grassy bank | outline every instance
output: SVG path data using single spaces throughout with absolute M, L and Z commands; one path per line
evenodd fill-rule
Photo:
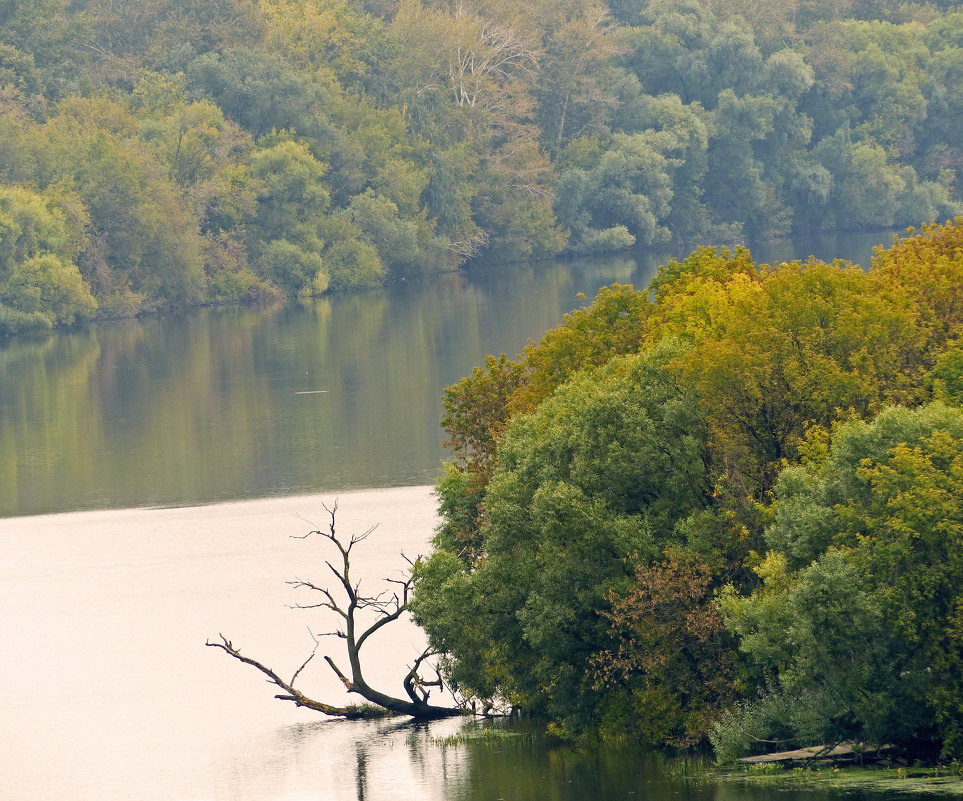
M 817 787 L 838 790 L 866 790 L 963 797 L 963 764 L 953 762 L 951 765 L 938 767 L 860 767 L 855 766 L 811 768 L 800 767 L 784 768 L 775 764 L 764 764 L 744 766 L 735 769 L 714 771 L 714 777 L 723 782 L 736 782 L 754 785 Z

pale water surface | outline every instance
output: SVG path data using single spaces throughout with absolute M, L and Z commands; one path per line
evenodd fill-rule
M 222 631 L 242 650 L 290 676 L 314 645 L 308 632 L 331 628 L 319 613 L 287 608 L 300 597 L 283 582 L 294 577 L 324 581 L 325 543 L 320 538 L 294 539 L 326 521 L 320 503 L 335 500 L 328 495 L 291 497 L 178 509 L 103 511 L 0 520 L 0 798 L 4 801 L 597 801 L 762 801 L 773 796 L 773 790 L 750 791 L 737 786 L 689 785 L 668 775 L 662 760 L 616 749 L 570 751 L 527 738 L 444 745 L 443 740 L 474 724 L 452 719 L 427 725 L 331 720 L 273 698 L 274 687 L 258 673 L 203 643 Z M 357 551 L 355 575 L 394 576 L 405 566 L 398 552 L 423 552 L 436 520 L 428 487 L 341 492 L 337 524 L 343 534 L 379 527 Z M 421 649 L 422 637 L 409 623 L 387 628 L 368 645 L 368 679 L 381 689 L 396 689 L 406 664 Z M 298 685 L 315 697 L 340 703 L 345 697 L 325 665 L 311 663 Z M 782 801 L 825 799 L 819 792 L 781 791 Z M 851 801 L 883 801 L 884 795 L 847 795 Z
M 589 799 L 748 798 L 730 788 L 691 788 L 667 779 L 659 766 L 617 753 L 572 754 L 525 742 L 495 747 L 437 746 L 463 723 L 451 720 L 427 727 L 325 720 L 277 700 L 263 676 L 203 643 L 223 631 L 245 652 L 290 675 L 310 652 L 314 633 L 333 628 L 320 614 L 287 608 L 300 599 L 284 582 L 295 577 L 325 581 L 323 541 L 294 539 L 326 521 L 320 501 L 340 497 L 339 529 L 345 533 L 379 527 L 358 552 L 356 569 L 370 577 L 393 576 L 405 566 L 400 554 L 425 552 L 437 518 L 430 488 L 443 456 L 438 425 L 441 389 L 466 373 L 489 352 L 517 352 L 603 285 L 617 280 L 644 286 L 670 253 L 554 264 L 438 279 L 274 310 L 209 310 L 182 318 L 131 321 L 0 346 L 0 519 L 0 607 L 0 797 L 2 801 L 346 799 L 385 801 L 424 799 Z M 367 645 L 370 682 L 392 691 L 423 641 L 413 625 L 390 626 Z M 763 260 L 840 256 L 863 263 L 882 235 L 770 245 L 755 252 Z M 305 692 L 338 703 L 345 695 L 321 661 L 302 677 Z M 181 508 L 68 511 L 149 506 Z M 258 500 L 195 505 L 244 497 Z
M 411 762 L 404 733 L 380 736 L 392 724 L 331 721 L 273 698 L 273 687 L 260 674 L 203 643 L 223 631 L 241 649 L 290 676 L 314 647 L 307 628 L 319 633 L 335 626 L 315 611 L 291 610 L 286 605 L 309 600 L 284 583 L 295 576 L 327 583 L 323 559 L 332 557 L 321 538 L 292 539 L 327 521 L 320 501 L 334 502 L 334 496 L 299 496 L 192 508 L 89 512 L 0 521 L 0 799 L 37 799 L 355 799 L 358 763 L 363 760 L 370 798 L 395 799 L 441 798 L 437 780 L 429 777 L 445 754 L 426 751 L 427 767 Z M 397 576 L 405 565 L 399 552 L 424 553 L 436 519 L 428 487 L 340 493 L 337 525 L 345 535 L 379 525 L 357 553 L 356 575 Z M 371 683 L 386 690 L 400 690 L 400 673 L 421 647 L 419 632 L 407 623 L 387 628 L 368 644 Z M 302 689 L 337 704 L 346 696 L 325 664 L 311 665 Z M 339 655 L 339 642 L 332 638 L 329 653 Z

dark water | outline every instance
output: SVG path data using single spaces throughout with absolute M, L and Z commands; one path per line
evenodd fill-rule
M 707 761 L 696 758 L 673 759 L 652 753 L 644 754 L 627 747 L 612 746 L 576 749 L 547 743 L 543 738 L 507 729 L 508 736 L 488 737 L 476 733 L 487 724 L 466 725 L 453 750 L 463 768 L 457 780 L 449 783 L 448 801 L 583 801 L 587 799 L 610 801 L 762 801 L 775 798 L 781 801 L 828 801 L 844 798 L 854 801 L 886 801 L 886 793 L 867 791 L 844 793 L 836 790 L 773 785 L 754 786 L 731 779 L 722 782 L 706 778 Z M 434 748 L 443 747 L 444 739 L 434 737 Z
M 466 374 L 490 352 L 514 354 L 560 321 L 561 315 L 591 299 L 600 286 L 616 281 L 645 287 L 662 262 L 685 253 L 681 250 L 513 267 L 442 276 L 355 295 L 333 296 L 306 304 L 268 309 L 209 309 L 174 318 L 152 318 L 97 325 L 38 341 L 0 344 L 0 517 L 85 509 L 190 504 L 338 489 L 430 484 L 436 479 L 444 455 L 438 423 L 442 388 Z M 753 250 L 760 261 L 838 256 L 866 264 L 873 246 L 892 239 L 888 233 L 763 243 Z

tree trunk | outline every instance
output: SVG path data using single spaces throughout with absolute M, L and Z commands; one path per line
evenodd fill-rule
M 433 654 L 427 650 L 420 655 L 402 682 L 407 699 L 390 696 L 371 687 L 363 677 L 359 650 L 368 638 L 384 626 L 400 618 L 407 610 L 411 592 L 411 578 L 389 581 L 400 586 L 400 594 L 394 593 L 390 599 L 383 599 L 384 593 L 377 596 L 360 595 L 360 582 L 352 585 L 350 578 L 350 550 L 358 543 L 367 538 L 374 529 L 351 537 L 346 545 L 339 540 L 335 531 L 336 503 L 333 508 L 324 507 L 330 517 L 328 531 L 314 530 L 303 536 L 319 535 L 333 543 L 341 555 L 341 564 L 337 567 L 326 561 L 328 567 L 337 578 L 348 603 L 339 602 L 329 589 L 299 579 L 287 582 L 297 588 L 306 588 L 321 594 L 323 598 L 319 603 L 297 607 L 305 609 L 324 607 L 342 619 L 343 629 L 332 633 L 345 640 L 350 668 L 350 678 L 341 671 L 330 656 L 323 657 L 350 693 L 356 694 L 374 706 L 355 706 L 337 707 L 309 698 L 293 687 L 297 677 L 317 653 L 320 641 L 316 639 L 314 650 L 295 672 L 290 681 L 283 680 L 275 671 L 256 660 L 242 655 L 224 635 L 220 635 L 220 642 L 206 641 L 207 646 L 220 648 L 234 658 L 259 670 L 285 692 L 274 697 L 329 715 L 350 718 L 364 718 L 399 714 L 421 719 L 437 719 L 462 715 L 470 712 L 463 706 L 437 706 L 428 703 L 431 687 L 445 688 L 440 673 L 431 681 L 424 681 L 419 673 L 422 663 Z M 378 618 L 358 635 L 356 628 L 356 612 L 369 607 L 378 614 Z

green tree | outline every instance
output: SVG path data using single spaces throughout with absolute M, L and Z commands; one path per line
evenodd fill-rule
M 945 351 L 938 358 L 933 370 L 927 374 L 927 384 L 936 399 L 959 406 L 963 405 L 963 345 L 957 340 Z
M 511 136 L 531 136 L 527 121 L 532 107 L 531 90 L 538 72 L 537 66 L 542 47 L 537 34 L 518 5 L 494 1 L 469 7 L 463 4 L 425 4 L 418 0 L 403 0 L 391 24 L 392 58 L 386 74 L 389 86 L 395 86 L 418 133 L 433 141 L 450 146 L 460 139 L 479 142 L 495 136 L 495 145 L 502 144 Z
M 895 239 L 892 247 L 875 251 L 872 265 L 887 281 L 905 288 L 914 296 L 923 322 L 938 349 L 950 338 L 958 336 L 963 325 L 963 299 L 959 290 L 963 283 L 963 217 L 941 225 L 929 224 L 924 226 L 920 232 L 910 231 L 910 236 Z
M 100 67 L 108 79 L 128 78 L 140 63 L 177 72 L 194 56 L 254 42 L 263 32 L 257 2 L 246 0 L 118 0 L 110 3 L 85 3 L 76 17 L 83 21 L 88 33 L 87 48 L 99 54 Z
M 319 122 L 316 117 L 322 106 L 323 96 L 322 87 L 301 75 L 277 53 L 262 53 L 243 46 L 198 56 L 186 69 L 191 87 L 216 102 L 223 112 L 257 138 L 276 130 L 293 129 L 305 136 L 318 132 Z
M 617 638 L 618 646 L 601 652 L 592 659 L 596 685 L 615 689 L 616 699 L 606 698 L 605 711 L 618 717 L 602 724 L 620 732 L 630 732 L 638 741 L 651 746 L 693 747 L 703 741 L 722 709 L 733 700 L 736 659 L 732 635 L 726 632 L 714 595 L 712 570 L 694 555 L 668 552 L 668 560 L 650 565 L 637 564 L 633 585 L 621 597 L 613 595 L 611 609 L 602 611 Z
M 713 433 L 714 461 L 729 468 L 731 476 L 762 501 L 784 459 L 795 459 L 806 428 L 814 423 L 828 427 L 843 409 L 862 416 L 874 414 L 886 402 L 914 402 L 922 396 L 922 374 L 927 368 L 927 335 L 918 318 L 918 309 L 909 293 L 880 274 L 814 261 L 755 268 L 743 259 L 715 258 L 712 250 L 699 252 L 657 278 L 657 308 L 650 318 L 651 340 L 680 335 L 694 345 L 674 366 L 683 382 L 697 390 L 703 401 Z
M 960 666 L 963 662 L 960 624 L 963 613 L 963 563 L 960 559 L 963 524 L 963 419 L 960 412 L 937 404 L 914 410 L 893 407 L 870 423 L 853 422 L 838 429 L 825 459 L 785 471 L 777 484 L 776 518 L 766 535 L 773 551 L 760 568 L 764 586 L 747 598 L 731 593 L 724 603 L 729 625 L 741 637 L 741 649 L 770 676 L 761 699 L 726 717 L 715 736 L 722 755 L 732 756 L 753 740 L 791 739 L 796 742 L 836 742 L 845 739 L 874 744 L 892 743 L 920 756 L 959 756 L 962 747 Z
M 308 2 L 294 2 L 290 0 L 269 0 L 258 4 L 270 32 L 269 42 L 283 49 L 294 64 L 304 70 L 332 69 L 342 85 L 365 87 L 372 71 L 377 70 L 379 59 L 384 56 L 383 46 L 386 35 L 383 21 L 369 14 L 359 13 L 358 9 L 344 0 L 312 0 Z
M 590 656 L 612 644 L 609 627 L 597 614 L 609 606 L 608 592 L 626 587 L 636 558 L 646 562 L 656 557 L 672 539 L 675 523 L 707 500 L 704 454 L 705 438 L 699 402 L 679 390 L 660 363 L 664 356 L 617 358 L 595 372 L 580 374 L 527 416 L 513 418 L 499 444 L 496 465 L 486 491 L 479 560 L 472 567 L 459 558 L 457 539 L 439 539 L 440 550 L 419 569 L 414 612 L 436 646 L 448 652 L 450 677 L 459 687 L 482 697 L 496 697 L 583 727 L 595 714 L 600 698 L 588 673 Z M 443 493 L 464 488 L 443 484 Z
M 473 201 L 473 220 L 485 233 L 486 242 L 478 255 L 485 260 L 502 262 L 554 256 L 564 247 L 567 237 L 556 224 L 556 216 L 551 204 L 554 178 L 549 160 L 533 139 L 523 139 L 499 149 L 480 172 L 481 184 Z
M 7 72 L 10 78 L 0 78 L 0 85 L 8 85 L 8 80 L 26 95 L 44 95 L 52 99 L 59 99 L 76 91 L 78 74 L 83 75 L 89 67 L 92 53 L 81 45 L 88 33 L 84 18 L 75 15 L 68 0 L 24 0 L 24 2 L 6 4 L 0 14 L 0 40 L 3 44 L 0 54 L 0 74 Z
M 251 176 L 258 183 L 256 212 L 249 226 L 248 243 L 258 269 L 288 293 L 295 294 L 322 291 L 328 284 L 320 255 L 325 242 L 321 235 L 321 226 L 330 201 L 330 195 L 322 180 L 326 166 L 316 160 L 304 144 L 279 136 L 277 142 L 259 150 L 253 155 L 249 169 Z
M 606 8 L 596 2 L 579 2 L 570 4 L 548 3 L 539 4 L 539 27 L 543 32 L 544 53 L 539 60 L 538 78 L 534 93 L 537 104 L 537 117 L 542 133 L 542 139 L 550 153 L 557 154 L 569 140 L 576 137 L 609 134 L 608 125 L 616 110 L 619 99 L 615 90 L 619 83 L 619 74 L 614 65 L 616 59 L 625 49 Z
M 865 226 L 872 220 L 885 221 L 885 225 L 895 225 L 900 209 L 900 201 L 907 189 L 907 179 L 897 165 L 890 163 L 882 146 L 867 142 L 853 143 L 850 132 L 844 128 L 819 143 L 814 151 L 816 158 L 832 177 L 832 185 L 829 195 L 830 219 L 835 227 L 853 229 Z
M 685 105 L 677 95 L 666 94 L 658 96 L 640 95 L 630 119 L 617 119 L 615 124 L 628 129 L 645 130 L 656 148 L 666 156 L 671 178 L 671 206 L 665 218 L 665 224 L 676 237 L 699 236 L 711 229 L 710 214 L 703 201 L 704 182 L 708 169 L 708 152 L 711 118 L 698 103 Z
M 932 414 L 886 412 L 874 422 L 840 426 L 839 419 L 870 419 L 891 403 L 917 404 L 933 392 L 951 398 L 957 387 L 959 323 L 958 225 L 946 225 L 897 242 L 867 271 L 840 263 L 756 265 L 744 247 L 732 252 L 703 248 L 662 268 L 647 293 L 611 286 L 514 360 L 494 359 L 446 392 L 444 422 L 455 457 L 438 489 L 444 519 L 433 556 L 420 566 L 416 611 L 436 646 L 448 653 L 450 677 L 469 693 L 515 703 L 555 719 L 560 732 L 630 730 L 647 742 L 695 743 L 736 695 L 763 686 L 762 697 L 729 712 L 715 738 L 721 753 L 732 753 L 754 737 L 876 736 L 883 730 L 918 752 L 945 735 L 918 728 L 920 698 L 933 696 L 930 716 L 946 723 L 958 715 L 951 693 L 923 690 L 909 702 L 912 714 L 865 693 L 866 682 L 887 685 L 921 673 L 901 656 L 893 622 L 908 615 L 894 597 L 931 601 L 913 589 L 927 568 L 880 591 L 873 576 L 893 576 L 909 558 L 905 546 L 864 549 L 864 538 L 895 523 L 880 516 L 914 483 L 873 464 L 893 461 L 932 489 L 933 515 L 914 526 L 945 528 L 934 515 L 955 519 L 954 480 L 938 484 L 938 470 L 956 471 L 954 458 L 933 439 L 934 457 L 892 449 L 933 435 Z M 959 664 L 954 573 L 939 586 L 945 632 L 929 639 L 932 659 L 950 672 Z M 739 633 L 748 658 L 740 663 L 714 615 L 712 592 L 728 581 L 730 620 L 749 609 Z M 835 643 L 799 640 L 831 624 L 858 632 Z M 584 165 L 600 157 L 588 140 L 570 146 L 568 163 Z M 875 512 L 852 513 L 857 497 Z M 858 486 L 880 487 L 870 503 Z M 795 627 L 794 604 L 810 615 Z M 774 553 L 761 563 L 757 555 L 767 543 Z M 782 670 L 802 653 L 800 671 Z M 840 540 L 840 520 L 856 532 Z M 950 557 L 930 549 L 923 562 Z
M 77 252 L 63 214 L 53 199 L 20 187 L 0 186 L 0 334 L 16 333 L 20 328 L 43 328 L 58 324 L 69 324 L 92 316 L 97 305 L 76 264 Z
M 88 244 L 79 262 L 101 304 L 102 314 L 129 314 L 145 309 L 193 306 L 205 298 L 204 247 L 195 215 L 165 168 L 155 159 L 147 145 L 137 137 L 137 119 L 120 103 L 98 96 L 66 99 L 43 125 L 32 128 L 32 158 L 19 168 L 27 173 L 23 179 L 44 187 L 68 186 L 79 196 L 89 217 Z
M 754 143 L 765 141 L 774 130 L 777 102 L 771 94 L 739 95 L 727 88 L 718 95 L 712 117 L 712 132 L 708 152 L 709 172 L 704 195 L 706 203 L 714 210 L 719 220 L 732 226 L 737 230 L 744 226 L 747 233 L 755 234 L 764 230 L 778 230 L 786 233 L 788 222 L 785 212 L 780 208 L 771 184 L 765 180 L 765 169 L 754 148 Z
M 668 240 L 670 233 L 663 223 L 671 210 L 672 186 L 670 161 L 662 151 L 672 145 L 649 133 L 629 134 L 615 133 L 610 146 L 589 170 L 573 169 L 561 175 L 555 205 L 558 221 L 572 231 L 572 250 L 587 252 L 623 249 L 637 242 L 649 244 Z

